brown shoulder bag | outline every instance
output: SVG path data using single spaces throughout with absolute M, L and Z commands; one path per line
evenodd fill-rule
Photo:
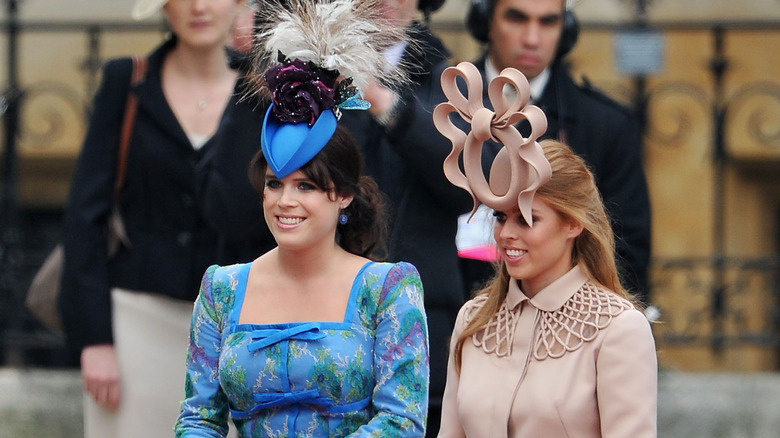
M 61 277 L 64 260 L 64 250 L 60 242 L 47 257 L 33 279 L 26 294 L 25 304 L 29 311 L 46 327 L 52 331 L 62 335 L 63 327 L 58 305 Z M 119 200 L 126 173 L 126 162 L 138 103 L 137 98 L 132 91 L 133 86 L 140 82 L 145 75 L 147 62 L 145 57 L 134 56 L 130 88 L 128 93 L 120 139 L 120 147 L 117 162 L 117 169 L 114 186 L 114 200 L 112 210 L 108 222 L 108 251 L 109 257 L 113 256 L 118 250 L 121 244 L 129 246 L 129 241 L 118 208 Z

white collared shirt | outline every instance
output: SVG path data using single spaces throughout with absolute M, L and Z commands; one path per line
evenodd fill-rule
M 529 80 L 529 84 L 531 97 L 531 103 L 537 101 L 542 94 L 550 78 L 550 68 L 548 66 L 538 75 L 534 78 Z M 488 84 L 496 77 L 500 74 L 489 56 L 487 56 L 485 64 L 485 76 Z M 503 92 L 507 99 L 513 99 L 515 95 L 515 90 L 512 86 L 505 85 Z

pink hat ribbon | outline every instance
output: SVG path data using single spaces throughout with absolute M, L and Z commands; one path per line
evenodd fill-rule
M 445 175 L 452 184 L 469 192 L 474 200 L 472 215 L 476 212 L 480 202 L 496 210 L 507 211 L 517 204 L 528 225 L 532 224 L 531 210 L 535 191 L 551 177 L 552 170 L 537 140 L 547 129 L 547 119 L 542 110 L 534 105 L 528 105 L 530 90 L 528 82 L 522 73 L 512 68 L 505 69 L 489 84 L 488 95 L 495 112 L 484 107 L 482 99 L 482 78 L 477 68 L 469 62 L 462 62 L 455 66 L 446 68 L 441 77 L 442 88 L 449 101 L 438 104 L 433 113 L 434 123 L 439 132 L 452 142 L 453 148 L 444 161 L 443 167 Z M 503 148 L 492 162 L 489 185 L 483 172 L 481 159 L 483 142 L 491 138 L 502 144 Z M 467 134 L 453 124 L 449 117 L 451 112 L 457 112 L 463 120 L 470 123 L 471 131 Z M 531 126 L 531 135 L 525 139 L 514 125 L 525 118 Z M 515 100 L 507 101 L 502 90 L 508 84 L 516 89 Z M 462 77 L 466 85 L 467 97 L 462 94 L 457 84 L 457 76 Z M 463 154 L 463 172 L 457 159 Z

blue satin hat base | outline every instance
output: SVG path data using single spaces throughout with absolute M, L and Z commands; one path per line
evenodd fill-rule
M 273 103 L 269 108 L 264 119 L 261 140 L 261 148 L 268 165 L 277 178 L 283 178 L 299 169 L 313 158 L 329 141 L 336 129 L 337 119 L 332 110 L 323 111 L 314 124 L 310 128 L 307 123 L 290 124 L 279 121 L 273 114 Z

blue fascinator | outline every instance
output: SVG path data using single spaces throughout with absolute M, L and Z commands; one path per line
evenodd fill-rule
M 380 16 L 379 0 L 288 0 L 282 3 L 269 2 L 260 10 L 256 38 L 257 61 L 256 70 L 262 72 L 265 85 L 273 94 L 272 103 L 264 118 L 261 145 L 263 154 L 270 168 L 278 178 L 283 178 L 299 169 L 313 158 L 328 142 L 334 133 L 342 110 L 355 109 L 368 109 L 371 104 L 362 98 L 359 88 L 375 81 L 386 83 L 403 83 L 406 79 L 405 72 L 396 70 L 384 57 L 383 48 L 406 38 L 403 30 L 394 27 Z
M 278 178 L 283 178 L 297 170 L 313 158 L 329 141 L 336 129 L 337 119 L 331 110 L 323 113 L 311 127 L 306 123 L 289 124 L 280 121 L 273 115 L 274 103 L 265 115 L 261 140 L 262 151 L 270 168 Z
M 307 62 L 299 59 L 289 60 L 280 53 L 278 58 L 283 62 L 269 69 L 265 75 L 266 84 L 273 90 L 273 102 L 267 111 L 263 124 L 261 147 L 267 162 L 274 174 L 279 178 L 283 178 L 301 167 L 314 157 L 327 143 L 335 132 L 341 109 L 368 109 L 371 105 L 361 97 L 351 78 L 340 80 L 338 71 L 319 68 L 312 62 Z

